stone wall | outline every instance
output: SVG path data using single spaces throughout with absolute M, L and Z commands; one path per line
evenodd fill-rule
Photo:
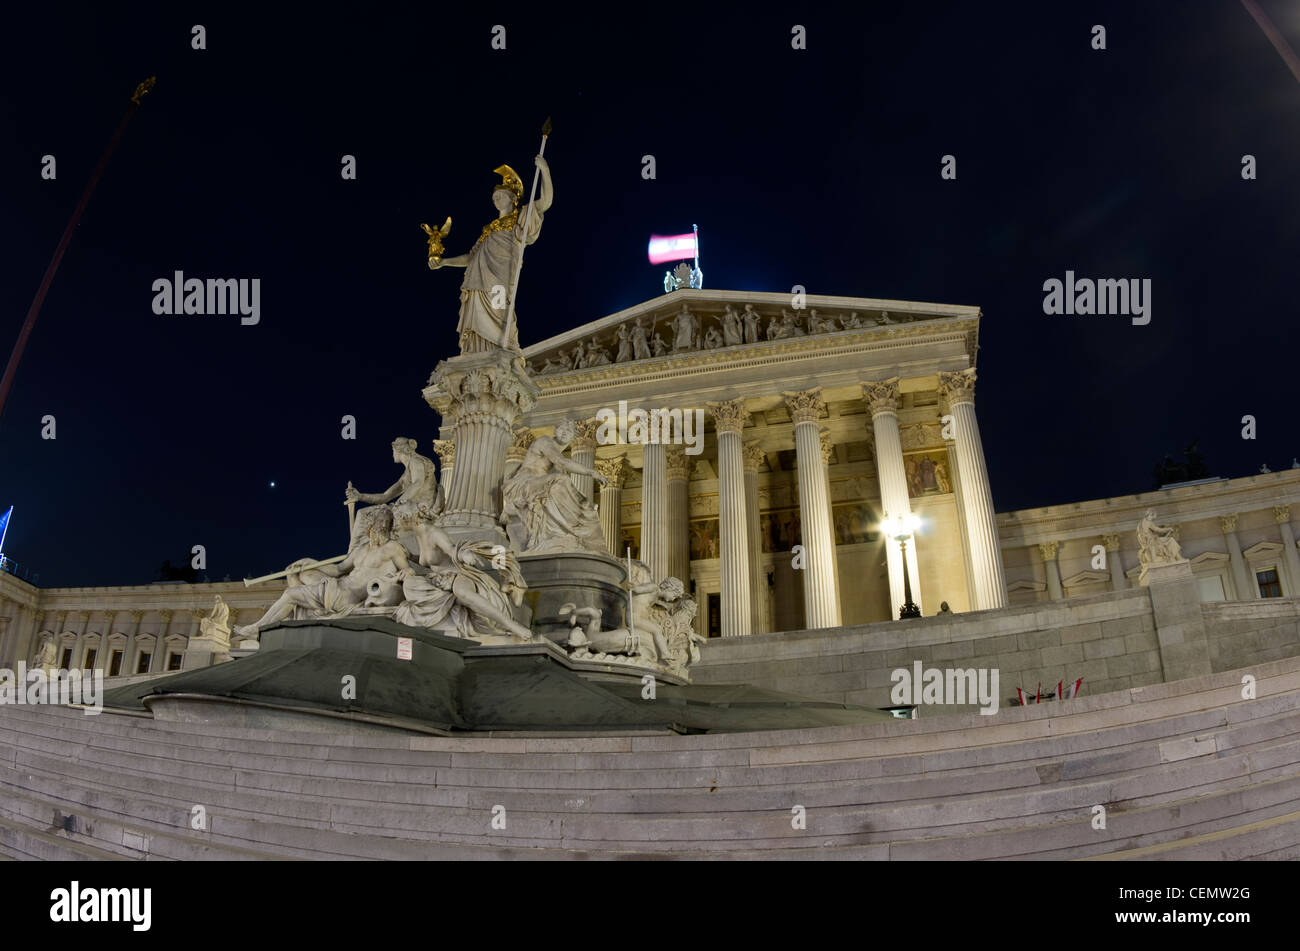
M 1215 672 L 1235 669 L 1286 657 L 1300 655 L 1300 598 L 1282 598 L 1245 602 L 1228 602 L 1202 605 L 1208 634 L 1211 664 Z
M 805 696 L 875 707 L 890 707 L 891 671 L 921 661 L 925 667 L 997 668 L 1000 672 L 999 695 L 1004 703 L 1019 686 L 1035 690 L 1039 683 L 1054 688 L 1060 679 L 1084 677 L 1086 693 L 1097 693 L 1162 682 L 1161 656 L 1150 598 L 1146 589 L 1134 589 L 1064 602 L 814 631 L 804 631 L 710 640 L 692 674 L 697 684 L 748 683 Z
M 892 671 L 921 662 L 923 667 L 998 669 L 1000 701 L 1005 704 L 1017 688 L 1054 690 L 1058 681 L 1084 678 L 1084 696 L 1240 668 L 1300 654 L 1300 598 L 1200 604 L 1191 575 L 1184 566 L 1169 580 L 1146 587 L 1057 602 L 913 620 L 712 640 L 704 647 L 701 662 L 693 671 L 694 681 L 702 684 L 747 683 L 804 696 L 881 708 L 891 706 Z M 946 713 L 975 709 L 967 705 L 941 710 Z

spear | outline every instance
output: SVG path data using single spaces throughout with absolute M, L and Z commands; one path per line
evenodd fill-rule
M 2 413 L 20 361 L 47 293 L 85 208 L 108 161 L 132 116 L 141 104 L 141 98 L 153 88 L 157 78 L 150 77 L 136 87 L 124 116 L 92 174 L 56 248 L 22 326 L 0 383 L 0 413 Z
M 536 195 L 541 168 L 535 168 L 534 178 L 521 234 L 519 252 L 514 271 L 509 298 L 507 314 L 502 330 L 500 344 L 504 349 L 508 344 L 509 332 L 514 318 L 515 298 L 522 267 L 522 262 L 531 214 Z M 542 127 L 542 138 L 538 156 L 543 158 L 546 143 L 552 129 L 549 116 Z

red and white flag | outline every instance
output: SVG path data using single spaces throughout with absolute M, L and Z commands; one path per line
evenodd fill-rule
M 696 236 L 692 233 L 671 236 L 652 235 L 649 243 L 648 254 L 650 263 L 657 264 L 670 261 L 695 258 L 698 252 Z

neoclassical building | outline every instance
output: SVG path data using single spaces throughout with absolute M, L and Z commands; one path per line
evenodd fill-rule
M 797 308 L 789 295 L 681 289 L 543 341 L 524 350 L 541 395 L 517 431 L 509 459 L 520 460 L 532 440 L 568 417 L 583 421 L 569 452 L 605 476 L 603 487 L 577 475 L 574 482 L 598 507 L 611 554 L 642 558 L 658 576 L 679 576 L 699 600 L 699 633 L 720 636 L 855 625 L 897 618 L 904 599 L 904 571 L 922 613 L 979 611 L 1026 603 L 1057 601 L 1135 586 L 1140 572 L 1134 528 L 1148 507 L 1177 528 L 1204 601 L 1249 601 L 1300 594 L 1300 561 L 1290 517 L 1300 511 L 1300 470 L 1183 484 L 1141 494 L 996 515 L 975 410 L 978 307 L 809 295 Z M 238 624 L 257 618 L 281 591 L 280 584 L 157 584 L 115 588 L 40 589 L 0 572 L 0 666 L 31 656 L 43 634 L 55 638 L 60 666 L 103 667 L 110 674 L 155 673 L 179 667 L 200 620 L 220 593 Z M 919 517 L 904 560 L 899 542 L 881 533 L 883 518 Z M 455 463 L 455 432 L 445 424 L 434 444 L 445 477 Z M 670 421 L 667 441 L 636 432 L 636 410 Z

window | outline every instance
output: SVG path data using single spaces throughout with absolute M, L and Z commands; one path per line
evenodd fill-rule
M 59 667 L 65 670 L 70 669 L 72 660 L 72 648 L 68 647 L 63 649 L 61 656 Z
M 83 669 L 89 670 L 93 670 L 97 656 L 97 649 L 87 649 Z
M 1256 576 L 1261 598 L 1281 598 L 1282 594 L 1278 572 L 1276 566 L 1256 571 Z
M 136 673 L 145 673 L 149 672 L 152 657 L 151 652 L 142 652 L 139 654 L 137 662 Z
M 178 671 L 181 669 L 182 653 L 172 652 L 168 654 L 166 670 L 171 671 Z
M 110 664 L 108 676 L 112 677 L 120 674 L 125 652 L 121 649 L 116 649 L 111 652 Z

